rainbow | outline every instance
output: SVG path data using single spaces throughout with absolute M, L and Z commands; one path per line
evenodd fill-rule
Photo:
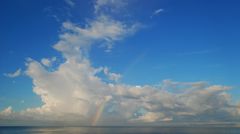
M 99 120 L 100 119 L 105 107 L 105 105 L 107 101 L 105 101 L 101 103 L 97 108 L 95 115 L 94 114 L 93 118 L 91 125 L 93 126 L 97 126 L 96 125 Z

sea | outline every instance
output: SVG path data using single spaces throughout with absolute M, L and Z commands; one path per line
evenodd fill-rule
M 0 127 L 0 134 L 240 134 L 240 127 L 24 127 L 20 126 L 16 127 L 17 126 L 13 126 L 5 127 L 7 126 L 4 126 Z

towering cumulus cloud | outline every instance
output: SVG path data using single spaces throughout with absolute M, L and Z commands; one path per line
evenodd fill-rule
M 164 80 L 160 86 L 153 86 L 149 85 L 141 86 L 135 86 L 114 82 L 122 76 L 119 74 L 113 73 L 106 67 L 93 67 L 88 57 L 88 52 L 93 45 L 105 45 L 107 52 L 111 50 L 115 41 L 120 40 L 127 36 L 135 33 L 140 26 L 139 22 L 130 24 L 114 19 L 110 16 L 105 14 L 104 7 L 110 8 L 116 4 L 120 4 L 122 6 L 127 5 L 123 2 L 110 0 L 99 0 L 94 4 L 96 17 L 83 27 L 77 25 L 70 22 L 64 22 L 62 25 L 63 32 L 59 35 L 59 41 L 53 45 L 54 49 L 60 52 L 65 60 L 56 69 L 49 71 L 50 66 L 56 59 L 50 61 L 43 58 L 42 62 L 28 58 L 26 65 L 26 74 L 31 77 L 34 85 L 33 90 L 41 98 L 43 105 L 37 108 L 29 108 L 20 112 L 13 112 L 11 106 L 0 113 L 1 119 L 34 120 L 38 121 L 79 122 L 88 125 L 112 124 L 117 125 L 121 123 L 139 123 L 144 122 L 153 123 L 162 122 L 195 121 L 236 121 L 240 119 L 240 107 L 231 103 L 231 97 L 227 92 L 231 87 L 215 85 L 210 85 L 205 82 L 176 82 L 169 80 Z M 109 78 L 109 82 L 104 82 L 98 73 L 103 73 Z

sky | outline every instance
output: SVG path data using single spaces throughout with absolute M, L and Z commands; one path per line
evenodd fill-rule
M 9 0 L 2 0 L 0 6 L 0 91 L 0 125 L 26 125 L 34 123 L 38 125 L 51 122 L 62 124 L 81 125 L 135 125 L 144 124 L 155 125 L 166 123 L 199 122 L 209 123 L 216 122 L 240 122 L 240 86 L 239 82 L 240 70 L 239 52 L 240 16 L 239 1 L 235 0 L 133 0 L 45 0 L 38 1 L 28 0 L 19 1 Z

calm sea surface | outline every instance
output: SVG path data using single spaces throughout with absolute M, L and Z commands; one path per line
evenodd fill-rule
M 0 127 L 0 134 L 240 134 L 240 128 L 234 127 Z

